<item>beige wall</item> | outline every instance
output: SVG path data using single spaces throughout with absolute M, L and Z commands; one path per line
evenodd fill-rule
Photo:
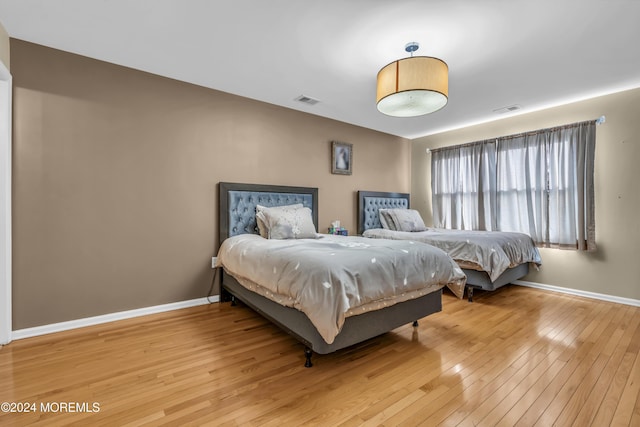
M 4 64 L 7 69 L 10 69 L 10 40 L 8 34 L 0 22 L 0 61 Z
M 14 81 L 14 271 L 13 294 L 14 330 L 91 316 L 202 297 L 206 295 L 212 278 L 210 259 L 217 252 L 217 182 L 224 181 L 319 187 L 319 219 L 321 231 L 337 218 L 356 232 L 356 190 L 410 191 L 410 141 L 342 123 L 85 58 L 17 40 L 10 41 Z M 330 147 L 332 139 L 354 144 L 353 176 L 330 174 Z
M 418 139 L 412 142 L 412 206 L 421 211 L 427 222 L 432 223 L 430 181 L 430 156 L 425 152 L 427 148 L 440 147 L 597 118 L 602 115 L 606 115 L 606 123 L 597 127 L 596 158 L 595 165 L 596 233 L 598 252 L 592 253 L 546 249 L 541 250 L 544 265 L 539 272 L 530 273 L 524 280 L 545 284 L 640 300 L 640 268 L 638 244 L 640 240 L 640 222 L 637 217 L 640 210 L 640 169 L 638 165 L 640 152 L 640 88 L 563 106 Z

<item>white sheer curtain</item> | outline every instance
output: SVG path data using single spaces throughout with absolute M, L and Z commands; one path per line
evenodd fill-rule
M 503 231 L 519 231 L 528 233 L 540 246 L 578 249 L 583 250 L 595 250 L 594 191 L 593 184 L 595 141 L 595 120 L 518 136 L 500 138 L 498 142 L 497 179 L 498 202 L 497 216 L 498 228 Z
M 497 184 L 497 222 L 499 231 L 512 231 L 528 233 L 537 242 L 543 242 L 547 239 L 546 232 L 548 227 L 547 208 L 546 172 L 547 168 L 547 145 L 543 139 L 530 136 L 516 136 L 508 139 L 501 139 L 498 149 Z
M 434 226 L 443 228 L 485 230 L 515 231 L 529 234 L 539 246 L 595 251 L 594 184 L 595 120 L 565 126 L 441 149 L 432 150 L 432 199 Z
M 496 169 L 496 149 L 495 140 L 474 143 L 448 148 L 432 150 L 432 168 L 431 172 L 433 217 L 435 227 L 442 228 L 477 230 L 496 230 L 496 185 L 495 181 Z

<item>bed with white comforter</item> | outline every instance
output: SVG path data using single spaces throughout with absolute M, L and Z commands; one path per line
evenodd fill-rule
M 512 268 L 524 263 L 541 264 L 541 258 L 538 250 L 530 236 L 522 233 L 485 231 L 454 230 L 446 229 L 429 228 L 423 231 L 408 232 L 384 229 L 368 229 L 362 235 L 371 238 L 408 240 L 430 244 L 443 250 L 464 268 L 487 272 L 492 281 L 497 280 L 507 269 Z
M 218 263 L 244 287 L 284 306 L 292 307 L 305 313 L 327 343 L 331 344 L 339 333 L 347 317 L 362 314 L 368 311 L 377 310 L 440 290 L 445 285 L 461 295 L 463 291 L 466 277 L 456 263 L 443 251 L 434 247 L 409 241 L 368 239 L 361 237 L 320 235 L 315 239 L 267 239 L 255 234 L 242 234 L 225 239 L 218 253 Z
M 457 262 L 467 276 L 468 301 L 472 301 L 474 288 L 492 291 L 527 275 L 531 264 L 537 269 L 542 262 L 539 252 L 533 240 L 528 234 L 511 232 L 456 230 L 426 227 L 418 211 L 409 209 L 410 198 L 408 193 L 398 193 L 359 191 L 358 196 L 359 213 L 358 218 L 358 230 L 364 237 L 380 239 L 407 240 L 429 244 L 442 249 Z

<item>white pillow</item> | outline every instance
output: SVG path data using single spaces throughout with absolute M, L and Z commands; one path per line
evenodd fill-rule
M 260 205 L 256 205 L 256 221 L 258 229 L 260 236 L 264 238 L 268 238 L 269 234 L 268 228 L 265 224 L 264 214 L 261 212 L 268 207 Z M 302 208 L 303 204 L 299 202 L 298 204 L 286 205 L 268 208 L 274 211 L 280 210 L 284 211 Z
M 293 239 L 316 238 L 317 234 L 315 226 L 313 222 L 311 209 L 306 207 L 294 208 L 287 208 L 278 207 L 274 208 L 263 208 L 260 213 L 262 217 L 264 224 L 268 230 L 268 239 Z
M 417 210 L 409 209 L 389 209 L 385 211 L 393 221 L 390 221 L 394 224 L 395 230 L 399 231 L 414 232 L 428 230 L 420 214 Z

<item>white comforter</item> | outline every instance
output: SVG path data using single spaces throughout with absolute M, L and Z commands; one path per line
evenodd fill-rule
M 430 228 L 426 231 L 414 232 L 395 231 L 386 229 L 369 229 L 364 232 L 362 236 L 380 239 L 397 239 L 427 243 L 446 251 L 455 261 L 473 264 L 489 274 L 490 279 L 494 281 L 507 269 L 527 262 L 541 265 L 541 258 L 538 250 L 530 236 L 522 233 L 508 232 L 455 230 Z
M 340 331 L 346 317 L 418 297 L 437 290 L 448 284 L 457 295 L 462 295 L 466 278 L 464 274 L 454 261 L 441 250 L 428 245 L 406 241 L 375 240 L 358 237 L 334 236 L 323 236 L 317 239 L 279 240 L 263 238 L 257 235 L 245 234 L 228 238 L 221 245 L 218 255 L 218 263 L 242 285 L 283 305 L 294 307 L 304 312 L 327 343 L 331 344 Z

